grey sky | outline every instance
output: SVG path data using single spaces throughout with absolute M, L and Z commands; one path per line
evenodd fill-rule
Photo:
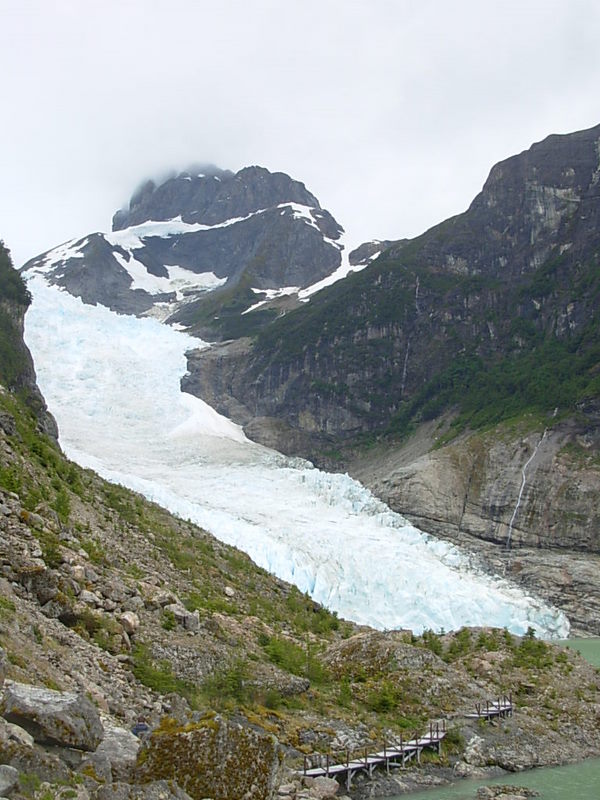
M 253 163 L 286 172 L 305 183 L 346 229 L 353 244 L 368 239 L 413 236 L 450 215 L 465 210 L 495 162 L 520 151 L 548 135 L 589 127 L 600 122 L 600 4 L 595 0 L 493 0 L 213 0 L 0 0 L 0 83 L 3 112 L 0 128 L 0 163 L 3 185 L 0 203 L 0 236 L 11 250 L 16 264 L 65 240 L 108 228 L 113 211 L 125 204 L 142 179 L 199 161 L 234 170 Z

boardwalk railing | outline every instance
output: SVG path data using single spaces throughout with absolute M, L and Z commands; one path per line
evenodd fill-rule
M 302 775 L 312 777 L 318 777 L 345 778 L 346 788 L 350 789 L 353 776 L 358 772 L 363 771 L 371 777 L 375 768 L 379 766 L 384 766 L 388 774 L 391 768 L 402 768 L 413 758 L 420 764 L 421 753 L 425 748 L 434 749 L 440 754 L 443 740 L 447 733 L 445 720 L 430 723 L 428 731 L 421 735 L 417 733 L 412 738 L 405 740 L 401 735 L 399 740 L 395 741 L 384 742 L 382 750 L 370 754 L 367 747 L 361 755 L 351 754 L 348 749 L 342 757 L 329 755 L 316 754 L 309 758 L 305 755 Z
M 512 693 L 494 701 L 487 701 L 484 703 L 479 703 L 475 704 L 475 712 L 464 715 L 471 719 L 485 719 L 489 721 L 498 717 L 503 718 L 511 716 L 513 712 Z

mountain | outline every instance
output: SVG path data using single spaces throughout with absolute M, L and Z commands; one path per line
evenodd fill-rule
M 112 233 L 93 233 L 83 239 L 66 243 L 30 261 L 23 269 L 43 273 L 51 281 L 91 304 L 100 303 L 121 313 L 156 315 L 209 339 L 234 336 L 254 331 L 277 316 L 280 303 L 290 305 L 288 297 L 332 274 L 342 264 L 342 228 L 303 184 L 282 173 L 274 173 L 257 166 L 242 169 L 235 174 L 212 167 L 178 174 L 157 185 L 149 180 L 133 196 L 128 208 L 114 214 Z M 243 313 L 261 305 L 249 315 Z
M 600 342 L 598 320 L 600 301 L 600 128 L 551 137 L 496 165 L 469 209 L 412 240 L 393 243 L 365 269 L 314 295 L 310 303 L 279 318 L 254 337 L 191 354 L 184 386 L 243 424 L 248 436 L 285 452 L 302 455 L 332 469 L 345 469 L 418 526 L 483 554 L 492 569 L 505 573 L 564 608 L 576 626 L 586 630 L 599 615 L 580 601 L 585 596 L 600 611 L 598 515 L 596 499 L 600 490 Z
M 528 409 L 543 413 L 587 408 L 600 391 L 596 369 L 600 354 L 598 335 L 600 216 L 599 127 L 575 134 L 551 137 L 527 151 L 494 166 L 483 189 L 466 212 L 435 227 L 418 238 L 391 246 L 364 270 L 320 292 L 309 305 L 286 314 L 260 333 L 243 363 L 236 364 L 232 395 L 262 415 L 277 417 L 320 446 L 365 434 L 404 434 L 415 421 L 431 419 L 450 409 L 458 409 L 461 427 L 499 421 Z
M 291 586 L 260 569 L 241 552 L 217 541 L 209 533 L 66 459 L 54 439 L 46 434 L 27 404 L 29 395 L 20 393 L 17 378 L 28 373 L 27 389 L 33 389 L 25 345 L 17 327 L 11 328 L 11 347 L 3 350 L 0 396 L 0 751 L 2 793 L 13 797 L 145 800 L 247 797 L 251 800 L 322 798 L 338 791 L 337 783 L 301 779 L 303 755 L 340 749 L 359 751 L 427 726 L 428 720 L 443 715 L 454 718 L 441 759 L 433 755 L 431 766 L 403 770 L 401 783 L 393 776 L 376 776 L 369 788 L 383 793 L 418 786 L 456 766 L 456 774 L 469 774 L 477 764 L 495 764 L 511 770 L 599 753 L 596 733 L 597 677 L 593 668 L 571 652 L 538 640 L 530 633 L 518 638 L 503 630 L 478 629 L 417 637 L 406 631 L 378 632 L 342 621 Z M 500 729 L 463 717 L 477 704 L 502 693 L 511 686 L 520 711 Z M 3 250 L 0 307 L 19 319 L 30 298 Z M 556 732 L 567 725 L 570 735 L 566 742 Z

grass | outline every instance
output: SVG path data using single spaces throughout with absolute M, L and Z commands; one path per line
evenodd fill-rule
M 132 665 L 133 673 L 140 682 L 151 689 L 162 694 L 168 694 L 174 692 L 180 694 L 188 699 L 194 694 L 194 689 L 189 683 L 176 677 L 169 662 L 165 660 L 155 661 L 152 657 L 149 647 L 142 643 L 137 643 L 132 650 Z

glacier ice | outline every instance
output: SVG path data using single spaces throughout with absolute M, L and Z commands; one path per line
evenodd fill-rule
M 342 616 L 380 629 L 451 630 L 464 625 L 496 625 L 523 634 L 530 625 L 543 637 L 566 636 L 569 628 L 567 617 L 504 580 L 489 578 L 470 566 L 468 557 L 455 547 L 420 532 L 347 475 L 325 473 L 298 459 L 290 459 L 246 439 L 242 430 L 197 398 L 180 392 L 180 379 L 186 369 L 185 352 L 199 342 L 154 320 L 115 314 L 104 307 L 87 305 L 34 274 L 28 283 L 34 300 L 26 316 L 25 335 L 35 361 L 40 387 L 59 425 L 61 446 L 70 458 L 111 480 L 129 487 L 212 532 L 218 538 L 247 552 L 257 564 L 290 582 Z

